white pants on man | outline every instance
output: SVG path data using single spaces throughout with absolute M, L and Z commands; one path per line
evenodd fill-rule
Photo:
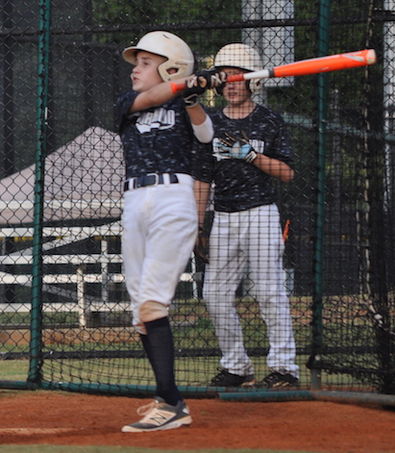
M 267 359 L 267 365 L 271 371 L 288 372 L 298 378 L 298 367 L 295 363 L 296 352 L 289 306 L 289 301 L 286 291 L 282 256 L 284 251 L 284 246 L 278 209 L 274 203 L 244 211 L 229 213 L 216 211 L 210 236 L 209 263 L 206 267 L 203 293 L 216 333 L 222 353 L 221 366 L 232 374 L 243 375 L 254 374 L 253 366 L 244 346 L 242 329 L 235 305 L 235 294 L 241 280 L 247 271 L 251 284 L 248 294 L 256 298 L 258 302 L 262 318 L 266 324 L 270 347 Z

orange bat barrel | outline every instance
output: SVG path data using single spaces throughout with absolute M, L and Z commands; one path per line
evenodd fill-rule
M 376 55 L 374 49 L 367 49 L 358 51 L 305 60 L 272 68 L 273 77 L 281 77 L 296 76 L 314 74 L 325 72 L 341 70 L 374 64 L 376 61 Z
M 229 83 L 253 79 L 260 79 L 278 77 L 284 77 L 308 75 L 340 70 L 370 65 L 376 63 L 376 55 L 374 49 L 365 49 L 357 51 L 310 59 L 302 60 L 296 62 L 267 69 L 263 69 L 259 71 L 232 75 L 228 76 L 227 81 Z M 185 89 L 187 85 L 183 82 L 173 82 L 171 85 L 172 92 L 176 93 Z

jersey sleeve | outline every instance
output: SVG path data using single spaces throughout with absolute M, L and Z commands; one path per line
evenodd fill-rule
M 277 132 L 274 136 L 271 145 L 266 154 L 270 157 L 277 159 L 287 164 L 292 168 L 294 167 L 294 153 L 293 149 L 291 145 L 289 134 L 284 121 L 282 117 L 279 114 L 277 117 Z

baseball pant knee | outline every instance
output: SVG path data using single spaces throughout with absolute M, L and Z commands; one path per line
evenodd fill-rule
M 148 322 L 163 318 L 168 316 L 168 307 L 161 303 L 154 301 L 146 301 L 139 307 L 139 317 L 142 323 Z

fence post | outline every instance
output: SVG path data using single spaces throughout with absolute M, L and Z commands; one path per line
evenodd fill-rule
M 318 84 L 318 97 L 317 101 L 318 115 L 318 133 L 317 192 L 316 227 L 313 272 L 314 283 L 313 298 L 312 349 L 310 360 L 312 365 L 311 376 L 311 384 L 313 389 L 320 389 L 321 381 L 320 370 L 314 367 L 314 362 L 319 362 L 319 359 L 323 341 L 322 337 L 323 331 L 322 319 L 323 299 L 323 257 L 324 235 L 325 213 L 325 190 L 326 136 L 328 96 L 327 73 L 322 73 L 317 76 Z M 330 10 L 331 0 L 320 0 L 319 7 L 318 53 L 318 57 L 328 55 L 329 46 Z
M 38 42 L 37 67 L 37 77 L 36 130 L 35 174 L 34 197 L 33 239 L 32 256 L 32 293 L 31 323 L 30 358 L 28 381 L 38 383 L 41 379 L 42 353 L 42 293 L 43 271 L 42 260 L 44 185 L 44 161 L 46 153 L 47 135 L 47 113 L 49 69 L 50 35 L 51 11 L 51 0 L 39 0 Z
M 79 328 L 85 328 L 87 324 L 87 308 L 85 296 L 84 279 L 84 265 L 80 265 L 77 269 L 76 273 L 77 283 L 76 281 L 77 291 L 77 303 L 79 318 Z

